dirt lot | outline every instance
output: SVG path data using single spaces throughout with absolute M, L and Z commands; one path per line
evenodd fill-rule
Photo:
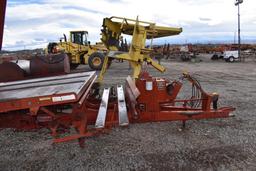
M 85 149 L 80 149 L 76 142 L 72 142 L 55 145 L 51 145 L 51 138 L 46 129 L 41 130 L 38 132 L 16 132 L 11 129 L 0 130 L 0 170 L 256 170 L 256 115 L 255 111 L 256 105 L 256 62 L 238 63 L 212 62 L 204 58 L 204 62 L 196 63 L 186 63 L 170 61 L 162 61 L 162 64 L 167 67 L 167 72 L 163 74 L 157 72 L 149 67 L 152 75 L 163 76 L 173 79 L 178 78 L 184 70 L 188 71 L 199 79 L 203 87 L 207 91 L 220 93 L 220 103 L 223 105 L 233 106 L 237 108 L 234 113 L 236 116 L 232 118 L 212 120 L 189 121 L 185 130 L 180 131 L 181 122 L 177 122 L 151 123 L 130 125 L 129 128 L 115 128 L 110 133 L 87 139 Z M 105 78 L 105 82 L 109 85 L 118 83 L 122 83 L 128 72 L 130 72 L 127 63 L 113 63 Z M 78 70 L 87 70 L 87 67 L 82 67 Z

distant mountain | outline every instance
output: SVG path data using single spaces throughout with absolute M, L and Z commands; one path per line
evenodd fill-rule
M 33 49 L 19 50 L 10 51 L 4 50 L 0 51 L 0 54 L 13 53 L 18 53 L 27 54 L 25 53 L 32 54 L 39 54 L 44 53 L 44 49 L 43 48 L 39 48 L 37 49 Z

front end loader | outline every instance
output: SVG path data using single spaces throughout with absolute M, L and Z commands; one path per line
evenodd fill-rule
M 69 55 L 70 61 L 71 69 L 75 69 L 76 68 L 81 64 L 89 65 L 92 70 L 99 70 L 102 68 L 104 61 L 105 53 L 107 52 L 107 48 L 101 43 L 96 43 L 95 45 L 91 45 L 89 40 L 88 42 L 87 38 L 88 32 L 86 31 L 70 31 L 70 36 L 69 41 L 64 33 L 64 36 L 60 39 L 59 43 L 49 43 L 47 49 L 47 53 L 65 53 Z

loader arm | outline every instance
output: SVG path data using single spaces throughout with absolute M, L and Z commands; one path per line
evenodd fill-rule
M 136 20 L 124 18 L 116 17 L 111 17 L 109 18 L 104 18 L 101 33 L 102 37 L 101 40 L 109 50 L 109 52 L 106 57 L 104 64 L 99 77 L 99 81 L 101 82 L 106 71 L 109 62 L 109 58 L 125 60 L 129 61 L 131 66 L 133 70 L 133 78 L 138 78 L 142 68 L 143 63 L 151 65 L 159 71 L 164 72 L 165 68 L 161 65 L 156 62 L 149 56 L 152 51 L 152 44 L 154 38 L 159 38 L 169 36 L 177 35 L 182 32 L 182 28 L 178 28 L 158 26 L 154 23 L 143 21 L 139 21 L 137 16 Z M 128 35 L 132 35 L 132 40 L 129 51 L 130 52 L 126 53 L 118 52 L 120 39 L 122 34 Z M 148 48 L 146 48 L 146 40 L 151 38 L 151 46 Z

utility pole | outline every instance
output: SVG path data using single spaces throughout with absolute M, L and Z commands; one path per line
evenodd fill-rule
M 234 33 L 234 46 L 236 43 L 236 30 Z
M 241 54 L 241 42 L 240 31 L 241 33 L 240 24 L 240 4 L 244 3 L 243 2 L 243 0 L 236 0 L 235 2 L 235 6 L 238 6 L 238 54 L 240 61 L 242 61 Z

